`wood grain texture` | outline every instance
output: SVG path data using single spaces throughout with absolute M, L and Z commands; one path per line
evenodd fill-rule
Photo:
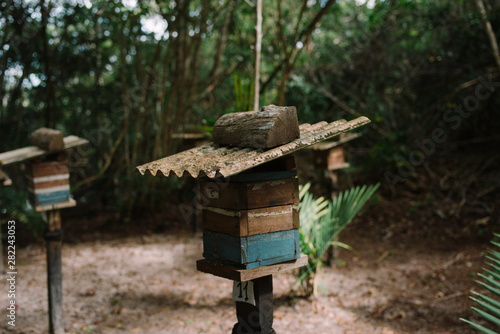
M 31 138 L 31 144 L 36 146 L 49 152 L 55 152 L 59 151 L 64 150 L 64 143 L 63 136 L 62 132 L 54 129 L 46 128 L 39 128 L 32 133 Z
M 247 210 L 232 210 L 210 207 L 205 207 L 202 212 L 203 220 L 203 228 L 207 230 L 233 235 L 238 237 L 289 230 L 299 228 L 299 206 L 297 202 L 296 204 L 277 206 Z
M 249 182 L 245 183 L 233 182 L 225 182 L 201 181 L 199 189 L 202 197 L 204 206 L 209 207 L 214 207 L 237 210 L 244 209 L 251 209 L 291 204 L 299 202 L 298 195 L 298 178 L 286 178 L 267 181 Z
M 249 269 L 288 261 L 300 258 L 299 229 L 290 230 L 249 236 L 241 237 L 205 230 L 203 232 L 203 240 L 204 250 L 203 255 L 206 259 L 214 261 L 220 260 L 229 262 L 234 265 L 245 269 Z
M 283 107 L 270 106 L 263 107 L 261 111 L 251 111 L 226 114 L 220 117 L 215 124 L 213 130 L 213 141 L 217 144 L 244 147 L 265 149 L 275 147 L 292 141 L 300 137 L 296 107 Z
M 49 334 L 64 334 L 62 289 L 62 273 L 61 252 L 62 240 L 47 240 L 47 277 L 48 293 L 49 315 Z M 47 230 L 50 232 L 54 232 L 61 229 L 61 218 L 59 209 L 47 212 Z
M 307 265 L 308 259 L 307 255 L 302 254 L 299 259 L 294 260 L 272 265 L 263 266 L 251 269 L 243 269 L 230 265 L 215 261 L 210 261 L 206 259 L 201 259 L 197 261 L 197 270 L 206 273 L 231 280 L 242 282 L 269 275 L 277 274 L 277 273 L 301 267 Z
M 233 328 L 232 334 L 252 333 L 253 334 L 262 333 L 269 334 L 277 334 L 272 327 L 273 323 L 273 312 L 274 308 L 273 297 L 273 283 L 271 274 L 263 277 L 252 280 L 256 305 L 252 305 L 248 303 L 237 301 L 236 304 L 236 313 L 238 321 Z
M 349 164 L 345 162 L 344 146 L 336 146 L 326 150 L 313 150 L 314 163 L 315 167 L 319 169 L 330 170 L 328 171 L 343 169 L 349 167 Z
M 69 172 L 66 160 L 62 161 L 32 162 L 28 163 L 27 176 L 27 182 L 30 201 L 34 207 L 44 207 L 56 204 L 67 202 L 70 200 L 70 195 Z
M 57 175 L 69 175 L 69 170 L 66 161 L 49 161 L 45 162 L 30 162 L 28 165 L 28 175 L 33 179 L 50 176 Z
M 73 207 L 77 205 L 77 203 L 73 198 L 69 198 L 68 201 L 54 204 L 42 205 L 36 206 L 35 209 L 38 212 L 42 212 L 67 208 Z
M 7 165 L 20 162 L 27 160 L 45 156 L 51 152 L 49 152 L 36 146 L 30 146 L 22 148 L 2 153 L 0 153 L 0 165 Z M 64 149 L 67 150 L 84 145 L 89 143 L 89 141 L 85 139 L 74 136 L 68 136 L 64 138 Z

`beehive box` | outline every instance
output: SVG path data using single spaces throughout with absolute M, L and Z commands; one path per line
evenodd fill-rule
M 70 195 L 69 172 L 66 160 L 62 161 L 50 161 L 42 162 L 32 161 L 28 163 L 27 170 L 27 178 L 30 201 L 34 207 L 40 207 L 62 203 L 70 201 Z
M 213 143 L 187 150 L 137 167 L 141 174 L 149 173 L 154 176 L 175 177 L 191 176 L 201 181 L 202 186 L 199 193 L 204 222 L 204 259 L 197 261 L 197 268 L 201 271 L 228 278 L 243 281 L 302 266 L 307 263 L 307 256 L 300 257 L 298 209 L 298 187 L 292 166 L 270 167 L 272 163 L 292 157 L 293 153 L 335 137 L 369 122 L 368 118 L 362 117 L 349 121 L 343 120 L 298 125 L 295 107 L 266 106 L 260 111 L 253 111 L 223 115 L 214 126 Z M 271 173 L 273 177 L 262 177 Z
M 332 170 L 336 170 L 345 168 L 349 167 L 349 164 L 345 162 L 344 148 L 341 144 L 340 146 L 333 147 L 327 150 L 314 150 L 314 163 L 315 167 L 319 169 Z
M 280 171 L 264 173 L 244 174 L 245 178 L 237 178 L 228 182 L 220 180 L 216 181 L 200 181 L 200 192 L 204 199 L 203 216 L 203 239 L 204 251 L 203 255 L 207 260 L 224 262 L 240 268 L 249 269 L 297 259 L 300 257 L 299 228 L 298 182 L 295 171 Z

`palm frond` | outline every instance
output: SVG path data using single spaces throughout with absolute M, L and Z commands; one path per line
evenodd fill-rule
M 316 274 L 322 264 L 322 260 L 328 248 L 339 234 L 352 220 L 378 188 L 379 184 L 368 186 L 356 187 L 347 191 L 339 193 L 338 197 L 331 201 L 322 197 L 315 199 L 310 192 L 309 194 L 310 182 L 299 188 L 300 208 L 300 230 L 301 252 L 308 255 L 309 259 L 308 267 L 300 272 L 299 278 L 298 282 L 304 282 L 307 278 Z M 342 244 L 344 247 L 349 248 L 348 245 Z
M 493 262 L 485 263 L 491 268 L 482 270 L 485 273 L 480 273 L 477 275 L 485 281 L 475 281 L 495 296 L 493 298 L 471 290 L 471 293 L 477 297 L 470 297 L 476 304 L 482 308 L 472 307 L 473 310 L 486 320 L 500 328 L 500 302 L 496 299 L 500 299 L 500 252 L 491 249 L 486 257 Z M 496 332 L 486 327 L 465 319 L 459 319 L 464 321 L 480 332 L 488 334 L 496 333 Z M 500 249 L 500 242 L 492 240 L 491 244 Z M 496 239 L 500 238 L 500 234 L 495 234 Z

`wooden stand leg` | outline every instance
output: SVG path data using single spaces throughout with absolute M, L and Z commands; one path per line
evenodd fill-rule
M 232 334 L 274 334 L 276 333 L 272 327 L 273 321 L 273 311 L 274 307 L 273 300 L 273 294 L 272 275 L 262 277 L 252 280 L 254 284 L 255 306 L 244 302 L 236 302 L 236 311 L 238 322 L 233 328 Z
M 62 303 L 62 273 L 61 254 L 62 236 L 60 212 L 59 210 L 53 210 L 47 212 L 48 217 L 47 222 L 47 230 L 45 234 L 45 238 L 47 247 L 47 273 L 48 295 L 49 317 L 49 334 L 64 334 Z
M 4 274 L 5 272 L 4 258 L 3 253 L 3 249 L 2 234 L 1 230 L 2 224 L 1 219 L 0 222 L 0 274 Z
M 337 171 L 330 171 L 326 171 L 327 180 L 329 181 L 327 184 L 327 188 L 332 200 L 337 197 L 339 192 L 338 179 L 338 175 Z M 325 262 L 328 266 L 333 267 L 335 266 L 335 262 L 338 258 L 339 254 L 339 250 L 338 246 L 330 245 L 327 251 Z M 334 241 L 338 241 L 338 237 L 335 237 Z

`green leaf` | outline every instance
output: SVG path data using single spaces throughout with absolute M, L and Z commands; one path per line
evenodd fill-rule
M 498 333 L 491 330 L 485 327 L 468 320 L 461 318 L 460 319 L 460 320 L 465 322 L 469 324 L 476 329 L 482 332 L 482 333 L 489 334 L 498 334 Z
M 476 291 L 471 291 L 471 293 L 472 293 L 489 303 L 496 307 L 500 309 L 500 302 L 499 302 L 494 299 L 479 293 L 475 292 Z
M 488 311 L 492 313 L 496 316 L 500 316 L 500 309 L 499 309 L 492 305 L 486 302 L 485 302 L 473 297 L 469 297 L 473 300 Z
M 500 282 L 496 281 L 493 277 L 484 275 L 485 274 L 480 273 L 479 276 L 483 278 L 489 283 L 495 287 L 495 288 L 500 289 Z M 499 289 L 498 291 L 500 291 Z M 500 295 L 499 293 L 498 295 Z
M 486 319 L 490 321 L 499 326 L 500 326 L 500 319 L 497 318 L 486 312 L 474 307 L 472 307 L 473 310 L 482 316 Z

